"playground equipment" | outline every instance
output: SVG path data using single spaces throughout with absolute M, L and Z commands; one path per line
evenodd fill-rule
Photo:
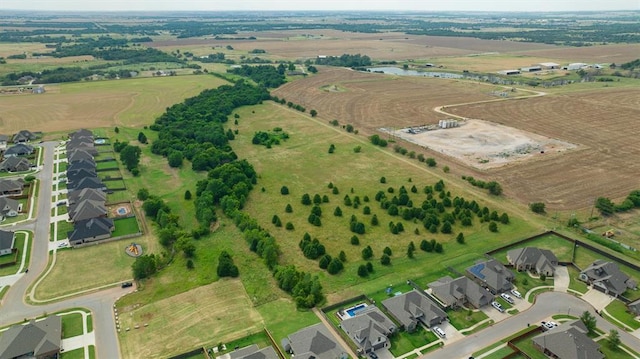
M 130 251 L 135 255 L 137 256 L 138 254 L 138 248 L 136 244 L 134 243 L 132 243 L 129 247 L 129 251 Z
M 615 233 L 613 229 L 610 229 L 606 231 L 601 235 L 607 238 L 613 238 L 615 235 Z
M 139 257 L 142 253 L 142 249 L 141 245 L 135 243 L 131 243 L 131 245 L 130 245 L 125 248 L 125 252 L 130 256 L 135 257 Z

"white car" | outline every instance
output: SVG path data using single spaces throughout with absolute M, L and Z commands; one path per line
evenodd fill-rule
M 511 304 L 515 303 L 514 302 L 513 298 L 507 294 L 506 293 L 502 293 L 500 296 L 507 302 Z
M 491 305 L 500 312 L 504 312 L 504 309 L 501 304 L 495 301 L 491 302 Z
M 446 333 L 439 327 L 438 326 L 434 326 L 432 329 L 432 331 L 436 333 L 439 336 L 443 338 L 447 337 L 446 336 Z
M 511 290 L 511 294 L 515 297 L 518 298 L 522 298 L 522 297 L 521 293 L 514 289 L 515 290 Z

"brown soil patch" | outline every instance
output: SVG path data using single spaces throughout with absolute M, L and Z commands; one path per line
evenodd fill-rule
M 547 49 L 535 50 L 528 50 L 521 53 L 530 56 L 541 57 L 553 59 L 566 60 L 566 62 L 606 63 L 614 63 L 619 64 L 631 61 L 638 58 L 640 51 L 640 44 L 614 44 L 607 45 L 584 47 L 570 47 L 566 48 L 560 47 L 555 47 Z
M 640 170 L 640 148 L 637 144 L 640 124 L 637 120 L 640 109 L 640 89 L 606 89 L 604 90 L 518 100 L 475 104 L 447 108 L 447 111 L 461 116 L 479 118 L 579 145 L 579 149 L 567 152 L 561 156 L 539 157 L 537 161 L 499 168 L 491 172 L 515 196 L 524 202 L 545 201 L 550 208 L 563 210 L 590 207 L 596 197 L 605 196 L 617 199 L 625 197 L 630 191 L 638 188 L 638 174 Z

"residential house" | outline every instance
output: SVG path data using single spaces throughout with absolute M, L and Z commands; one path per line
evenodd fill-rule
M 67 187 L 70 191 L 75 190 L 79 190 L 87 188 L 99 189 L 104 191 L 108 190 L 102 181 L 96 177 L 86 177 L 72 184 L 67 185 Z
M 636 316 L 640 316 L 640 299 L 637 300 L 628 304 L 627 306 L 630 312 L 636 315 Z
M 428 284 L 434 294 L 445 306 L 455 308 L 467 306 L 468 304 L 476 308 L 479 308 L 489 304 L 493 300 L 493 296 L 486 290 L 470 279 L 464 276 L 454 279 L 446 275 L 434 282 Z
M 0 221 L 4 221 L 8 217 L 14 217 L 18 215 L 22 210 L 22 204 L 16 200 L 10 198 L 4 197 L 0 197 Z
M 31 169 L 31 165 L 29 161 L 23 157 L 19 157 L 13 156 L 7 158 L 0 163 L 0 171 L 7 172 L 22 172 L 27 171 Z
M 87 152 L 93 156 L 96 156 L 98 153 L 97 149 L 95 148 L 92 140 L 89 140 L 85 141 L 81 139 L 82 140 L 72 141 L 67 143 L 66 148 L 67 152 L 73 151 L 76 150 L 83 150 Z
M 10 196 L 21 195 L 24 188 L 25 182 L 21 177 L 16 179 L 0 179 L 0 196 Z
M 78 161 L 87 160 L 93 161 L 94 160 L 94 156 L 85 150 L 83 149 L 77 149 L 67 152 L 67 160 L 69 164 L 71 164 Z
M 95 169 L 78 169 L 80 170 L 68 171 L 67 172 L 67 185 L 69 186 L 73 186 L 75 182 L 76 183 L 85 178 L 90 177 L 97 177 L 97 173 Z
M 15 143 L 22 143 L 29 142 L 33 140 L 37 139 L 37 135 L 27 130 L 22 130 L 17 133 L 13 135 L 12 142 Z
M 106 198 L 107 196 L 105 192 L 101 190 L 97 189 L 89 188 L 85 188 L 80 190 L 76 190 L 68 193 L 67 196 L 68 204 L 73 205 L 83 200 L 89 200 L 106 202 Z
M 6 149 L 4 153 L 4 158 L 7 158 L 17 156 L 27 156 L 31 154 L 35 151 L 34 147 L 23 143 L 19 143 L 17 144 L 12 146 Z
M 0 359 L 28 358 L 41 359 L 58 358 L 61 350 L 62 330 L 61 317 L 54 315 L 37 322 L 33 320 L 24 325 L 14 325 L 4 332 L 0 339 Z
M 628 289 L 634 289 L 638 284 L 626 274 L 619 270 L 619 266 L 615 263 L 602 260 L 597 260 L 580 272 L 579 279 L 591 285 L 602 292 L 616 296 L 620 295 Z
M 349 356 L 345 348 L 343 348 L 322 322 L 314 325 L 304 328 L 290 335 L 286 338 L 282 339 L 281 343 L 283 348 L 288 352 L 294 355 L 296 359 L 347 359 Z
M 69 217 L 72 221 L 76 222 L 89 219 L 101 217 L 106 217 L 107 211 L 104 201 L 96 200 L 91 200 L 85 199 L 73 205 L 69 205 L 68 212 Z
M 235 350 L 232 352 L 228 353 L 230 359 L 279 359 L 279 357 L 272 346 L 268 346 L 262 349 L 261 349 L 255 344 L 249 346 Z
M 92 218 L 90 219 L 82 220 L 74 222 L 74 230 L 67 232 L 69 242 L 72 246 L 101 240 L 110 238 L 112 233 L 115 229 L 113 220 L 108 218 Z
M 532 247 L 525 247 L 507 251 L 507 261 L 518 271 L 530 271 L 548 276 L 553 276 L 555 272 L 555 268 L 558 264 L 558 258 L 549 250 Z
M 85 129 L 81 129 L 79 130 L 78 130 L 69 134 L 69 136 L 71 139 L 81 137 L 92 137 L 93 139 L 93 132 L 89 130 Z
M 342 321 L 340 326 L 356 345 L 359 349 L 359 352 L 364 354 L 372 352 L 390 345 L 388 337 L 397 330 L 394 323 L 380 311 L 380 309 L 374 306 L 368 306 L 353 317 L 348 318 Z
M 512 282 L 514 278 L 514 274 L 501 263 L 494 259 L 491 259 L 486 261 L 481 261 L 472 266 L 467 268 L 466 271 L 469 275 L 483 286 L 489 289 L 494 294 L 505 292 L 511 290 L 513 287 Z
M 96 164 L 94 160 L 92 159 L 85 159 L 77 161 L 76 161 L 68 165 L 67 170 L 65 171 L 70 172 L 77 171 L 83 169 L 96 171 Z
M 420 323 L 429 327 L 440 324 L 447 319 L 447 315 L 438 305 L 428 298 L 425 294 L 421 293 L 416 290 L 412 291 L 386 299 L 381 303 L 384 307 L 398 322 L 402 324 L 407 332 L 413 332 Z
M 564 359 L 604 359 L 605 357 L 599 350 L 600 346 L 587 336 L 588 330 L 582 321 L 578 320 L 574 320 L 563 324 L 553 329 L 539 335 L 533 338 L 533 345 L 536 349 L 553 358 Z
M 0 152 L 2 152 L 6 150 L 8 141 L 9 141 L 9 136 L 0 134 Z
M 11 254 L 15 245 L 15 233 L 11 231 L 8 231 L 0 230 L 0 256 Z

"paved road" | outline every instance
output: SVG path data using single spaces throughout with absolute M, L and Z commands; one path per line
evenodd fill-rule
M 12 285 L 2 301 L 0 309 L 0 325 L 7 325 L 22 321 L 26 318 L 32 318 L 43 314 L 56 312 L 75 307 L 82 307 L 91 310 L 93 317 L 93 323 L 96 339 L 96 357 L 108 359 L 120 357 L 119 345 L 113 312 L 113 306 L 116 300 L 128 291 L 116 287 L 69 299 L 63 301 L 36 306 L 25 303 L 24 298 L 33 295 L 27 292 L 28 288 L 46 268 L 48 260 L 49 231 L 51 208 L 52 181 L 54 150 L 59 142 L 46 142 L 42 144 L 44 150 L 43 169 L 35 175 L 40 181 L 37 208 L 37 221 L 28 221 L 10 228 L 14 230 L 23 229 L 34 231 L 34 235 L 29 266 L 29 273 L 24 274 Z
M 590 311 L 597 319 L 597 327 L 608 333 L 612 328 L 618 330 L 622 342 L 636 352 L 640 352 L 640 340 L 626 332 L 622 331 L 597 315 L 590 304 L 570 294 L 558 292 L 546 292 L 537 296 L 536 302 L 531 308 L 490 327 L 456 342 L 448 344 L 420 358 L 429 359 L 449 358 L 454 359 L 468 359 L 472 353 L 487 347 L 514 333 L 527 327 L 527 323 L 533 324 L 541 321 L 556 314 L 568 314 L 579 317 L 584 311 Z

